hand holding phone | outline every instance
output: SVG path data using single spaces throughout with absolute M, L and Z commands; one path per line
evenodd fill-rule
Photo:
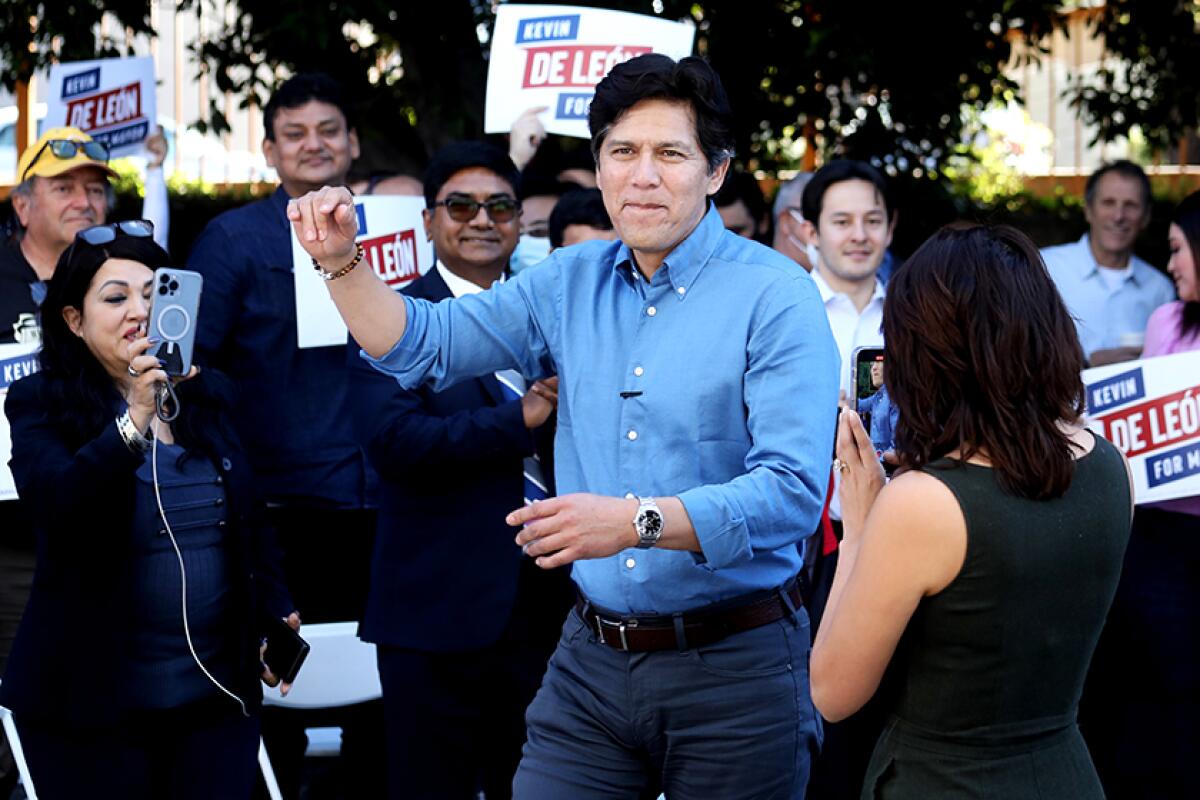
M 884 454 L 893 452 L 895 447 L 894 435 L 898 412 L 887 391 L 885 380 L 884 349 L 880 347 L 862 347 L 855 350 L 853 356 L 853 386 L 851 407 L 857 412 L 879 456 L 889 471 L 895 468 L 894 458 L 890 460 L 884 458 Z
M 286 694 L 295 679 L 311 648 L 295 629 L 299 627 L 299 615 L 294 611 L 287 619 L 271 618 L 260 654 L 264 668 L 263 679 L 270 685 L 280 685 L 281 694 Z

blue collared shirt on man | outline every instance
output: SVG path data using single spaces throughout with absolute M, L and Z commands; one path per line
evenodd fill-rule
M 1075 322 L 1085 358 L 1098 350 L 1118 347 L 1128 342 L 1121 337 L 1142 335 L 1150 315 L 1156 308 L 1175 299 L 1174 287 L 1170 279 L 1135 255 L 1130 255 L 1130 272 L 1115 289 L 1110 289 L 1104 279 L 1090 247 L 1089 237 L 1086 233 L 1078 242 L 1046 248 L 1041 251 L 1049 273 Z
M 548 260 L 485 293 L 435 305 L 407 298 L 407 331 L 387 355 L 371 362 L 410 389 L 428 380 L 438 389 L 465 378 L 513 367 L 528 377 L 556 374 L 560 377 L 555 474 L 559 493 L 584 492 L 610 496 L 678 496 L 687 510 L 703 552 L 626 549 L 611 557 L 575 562 L 572 577 L 594 603 L 620 613 L 673 613 L 784 584 L 798 573 L 802 560 L 795 544 L 814 530 L 825 498 L 836 418 L 839 360 L 818 292 L 808 274 L 772 250 L 727 232 L 712 208 L 647 282 L 634 267 L 630 249 L 620 242 L 592 242 L 556 251 Z

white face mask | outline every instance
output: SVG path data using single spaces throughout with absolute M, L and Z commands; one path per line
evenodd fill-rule
M 815 244 L 809 243 L 803 246 L 809 262 L 814 268 L 818 265 L 820 258 L 820 252 L 818 247 Z
M 515 276 L 525 269 L 544 260 L 549 256 L 551 249 L 549 237 L 537 237 L 526 235 L 521 235 L 516 248 L 510 260 L 510 272 Z

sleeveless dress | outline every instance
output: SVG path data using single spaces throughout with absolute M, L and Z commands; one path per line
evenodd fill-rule
M 1076 722 L 1077 707 L 1088 666 L 1113 599 L 1130 530 L 1129 484 L 1122 458 L 1111 444 L 1097 436 L 1093 450 L 1078 460 L 1070 489 L 1058 499 L 1034 502 L 1002 490 L 991 468 L 942 458 L 923 470 L 950 488 L 962 509 L 967 529 L 967 552 L 961 572 L 940 594 L 922 599 L 902 638 L 884 684 L 892 714 L 873 752 L 861 798 L 1078 798 L 1105 797 Z

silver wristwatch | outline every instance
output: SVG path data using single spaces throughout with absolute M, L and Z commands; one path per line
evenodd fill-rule
M 664 519 L 661 511 L 653 498 L 647 497 L 638 497 L 639 505 L 633 521 L 634 526 L 639 538 L 637 549 L 648 549 L 655 546 L 662 534 L 664 527 Z

